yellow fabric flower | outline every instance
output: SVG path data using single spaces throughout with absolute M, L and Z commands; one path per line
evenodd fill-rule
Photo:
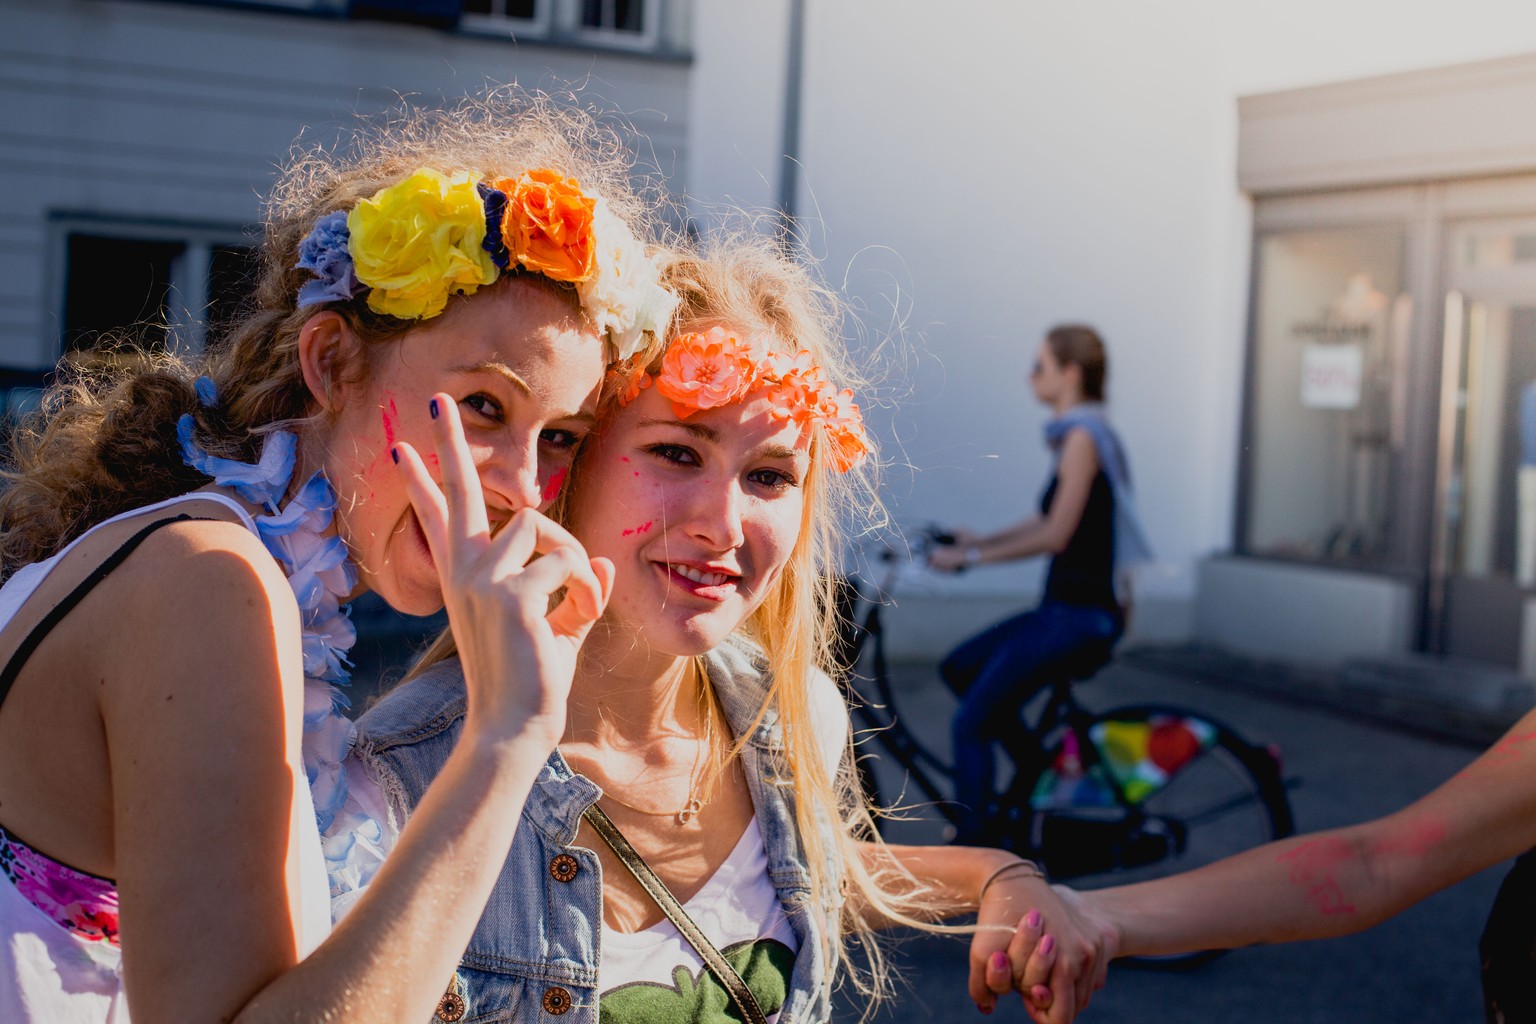
M 442 312 L 451 293 L 469 294 L 497 279 L 499 270 L 483 247 L 487 221 L 475 179 L 465 171 L 446 176 L 432 169 L 421 169 L 402 181 L 357 204 L 348 217 L 349 247 L 358 280 L 371 289 L 366 302 L 373 311 L 405 319 L 429 318 Z

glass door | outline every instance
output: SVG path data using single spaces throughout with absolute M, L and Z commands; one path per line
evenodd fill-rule
M 1463 225 L 1449 233 L 1449 289 L 1445 304 L 1442 375 L 1439 494 L 1430 606 L 1432 636 L 1441 652 L 1514 669 L 1522 665 L 1522 631 L 1527 595 L 1536 594 L 1536 221 L 1500 221 Z

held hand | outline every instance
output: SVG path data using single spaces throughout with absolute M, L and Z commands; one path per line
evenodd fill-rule
M 1108 966 L 1120 948 L 1120 934 L 1112 923 L 1094 911 L 1082 894 L 1064 886 L 1050 887 L 1060 909 L 1042 914 L 1032 928 L 1028 914 L 1015 932 L 1009 951 L 1018 989 L 1022 992 L 1026 1011 L 1037 1024 L 1068 1024 L 1090 1003 L 1093 993 L 1105 986 Z M 1047 927 L 1068 934 L 1060 941 L 1046 931 Z
M 985 891 L 978 917 L 978 931 L 972 942 L 970 992 L 979 1009 L 990 1014 L 998 996 L 1013 991 L 1021 992 L 1027 1010 L 1038 1024 L 1067 1024 L 1087 1005 L 1093 991 L 1103 986 L 1107 966 L 1118 948 L 1118 935 L 1083 907 L 1077 893 L 1063 887 L 1053 887 L 1023 868 L 998 875 Z
M 534 509 L 521 509 L 493 536 L 481 483 L 462 430 L 455 402 L 441 393 L 434 398 L 435 439 L 442 483 L 434 482 L 417 452 L 405 442 L 394 447 L 411 502 L 438 571 L 449 619 L 465 673 L 470 719 L 501 737 L 528 736 L 553 749 L 563 732 L 568 696 L 579 646 L 604 609 L 613 584 L 613 566 L 605 559 L 589 559 L 575 537 Z M 564 598 L 551 609 L 549 602 L 564 587 Z

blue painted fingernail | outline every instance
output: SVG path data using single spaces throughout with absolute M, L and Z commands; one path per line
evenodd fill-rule
M 397 464 L 399 463 L 400 459 L 399 453 L 397 448 L 392 446 L 390 452 L 393 462 Z
M 440 412 L 439 407 L 438 400 L 434 397 L 429 404 L 429 410 L 431 418 L 435 419 L 438 418 Z

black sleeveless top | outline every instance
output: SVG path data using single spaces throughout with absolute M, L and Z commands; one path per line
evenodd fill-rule
M 1064 550 L 1051 559 L 1043 600 L 1119 611 L 1113 584 L 1114 542 L 1114 497 L 1107 477 L 1101 469 L 1095 477 L 1079 524 Z M 1042 515 L 1048 514 L 1056 496 L 1059 480 L 1054 474 L 1039 503 Z

